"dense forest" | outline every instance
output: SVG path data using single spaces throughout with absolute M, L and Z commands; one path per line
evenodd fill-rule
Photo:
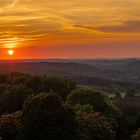
M 130 90 L 126 94 L 122 96 L 121 92 L 113 91 L 116 96 L 110 97 L 110 94 L 108 90 L 104 90 L 97 88 L 91 88 L 86 86 L 82 86 L 78 84 L 73 80 L 69 78 L 63 77 L 50 76 L 40 75 L 32 75 L 16 72 L 11 73 L 7 74 L 0 74 L 0 138 L 3 140 L 68 140 L 140 140 L 140 113 L 139 115 L 140 109 L 139 98 L 133 94 L 134 90 Z

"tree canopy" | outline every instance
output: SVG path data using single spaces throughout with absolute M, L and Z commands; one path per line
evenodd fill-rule
M 25 139 L 28 140 L 32 140 L 30 139 L 37 140 L 56 140 L 60 139 L 61 140 L 65 140 L 67 137 L 67 140 L 76 140 L 77 138 L 77 124 L 74 112 L 66 106 L 61 103 L 60 99 L 57 95 L 51 94 L 40 94 L 38 95 L 29 97 L 27 101 L 25 103 L 22 116 L 22 122 L 24 126 L 25 130 Z

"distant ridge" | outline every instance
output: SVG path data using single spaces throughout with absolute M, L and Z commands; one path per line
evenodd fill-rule
M 73 75 L 74 76 L 84 76 L 97 77 L 105 79 L 118 81 L 127 82 L 134 82 L 136 83 L 140 81 L 140 59 L 136 58 L 123 59 L 119 58 L 121 59 L 36 59 L 12 60 L 1 60 L 0 63 L 0 73 L 11 72 L 19 71 L 20 72 L 34 74 L 38 75 L 41 74 L 62 75 L 69 76 Z
M 56 58 L 54 59 L 24 59 L 10 60 L 5 60 L 1 59 L 0 62 L 0 63 L 3 62 L 86 62 L 89 61 L 87 62 L 94 61 L 129 61 L 140 60 L 140 58 L 80 58 L 66 59 Z

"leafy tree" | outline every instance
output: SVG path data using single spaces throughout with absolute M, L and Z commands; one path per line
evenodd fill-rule
M 26 89 L 27 88 L 23 85 L 15 85 L 13 86 L 4 92 L 0 94 L 0 114 L 2 114 L 6 112 L 10 113 L 18 111 L 22 109 L 23 107 L 24 102 L 27 97 L 30 93 L 30 90 Z
M 2 74 L 0 76 L 0 84 L 7 84 L 16 85 L 21 84 L 25 84 L 25 83 L 30 76 L 28 74 L 24 74 L 19 72 L 10 72 L 12 73 Z
M 135 135 L 132 136 L 132 140 L 140 140 L 140 130 L 139 128 Z
M 76 120 L 75 115 L 72 111 L 72 110 L 67 107 L 60 102 L 60 98 L 56 95 L 52 94 L 42 94 L 38 95 L 29 97 L 25 103 L 25 104 L 22 117 L 22 122 L 25 129 L 24 130 L 25 139 L 28 140 L 32 140 L 30 139 L 37 140 L 62 140 L 76 140 L 77 138 L 77 124 Z
M 11 86 L 12 85 L 6 84 L 0 84 L 0 95 L 5 93 Z
M 40 76 L 31 76 L 27 79 L 26 83 L 26 87 L 30 89 L 33 89 L 31 90 L 35 93 L 38 93 L 42 91 L 41 89 L 42 87 L 42 77 Z
M 74 106 L 74 110 L 77 112 L 84 112 L 89 113 L 93 113 L 93 107 L 91 105 L 87 104 L 88 105 L 82 105 L 78 104 Z
M 122 97 L 121 93 L 116 93 L 115 97 L 116 99 L 120 99 L 121 101 Z
M 2 137 L 2 140 L 17 140 L 17 134 L 18 132 L 17 127 L 19 124 L 20 120 L 21 112 L 18 112 L 10 114 L 5 114 L 0 117 L 0 137 Z
M 75 106 L 77 104 L 86 105 L 88 104 L 92 106 L 95 113 L 96 112 L 100 112 L 105 116 L 108 118 L 112 119 L 113 118 L 120 117 L 120 113 L 118 109 L 114 106 L 110 100 L 103 92 L 97 91 L 87 88 L 79 88 L 75 90 L 68 96 L 67 100 L 68 104 Z
M 140 112 L 136 118 L 135 125 L 135 127 L 136 129 L 140 128 Z
M 135 97 L 134 93 L 136 92 L 132 93 L 131 92 L 129 93 L 130 92 L 126 93 L 126 94 L 124 98 L 131 98 Z
M 116 132 L 116 136 L 119 140 L 122 135 L 122 131 L 121 133 L 119 125 L 120 127 L 122 124 L 122 120 L 121 122 L 122 116 L 122 115 L 120 111 L 114 106 L 110 100 L 103 92 L 94 90 L 93 89 L 85 88 L 79 88 L 75 90 L 68 96 L 67 101 L 67 103 L 71 105 L 72 106 L 74 106 L 78 104 L 85 105 L 89 104 L 93 108 L 93 112 L 99 112 L 110 122 L 113 127 L 113 131 L 114 129 Z
M 116 130 L 116 134 L 117 140 L 119 139 L 120 140 L 128 140 L 134 132 L 135 130 L 135 119 L 132 117 L 126 117 L 125 115 L 121 115 L 123 116 L 118 120 L 118 129 Z
M 92 114 L 91 112 L 90 114 L 84 113 L 78 113 L 79 127 L 79 136 L 80 140 L 114 140 L 115 136 L 113 130 L 112 132 L 112 128 L 111 124 L 109 124 L 107 120 L 99 113 Z
M 76 83 L 72 80 L 66 78 L 52 77 L 44 77 L 42 83 L 42 92 L 53 92 L 57 93 L 61 96 L 64 101 L 65 99 L 71 92 L 73 90 L 76 88 Z

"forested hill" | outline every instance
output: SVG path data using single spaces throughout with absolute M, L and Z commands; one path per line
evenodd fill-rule
M 8 61 L 1 61 L 0 64 L 0 73 L 19 72 L 32 74 L 37 75 L 44 75 L 65 76 L 70 77 L 77 81 L 79 83 L 85 85 L 102 88 L 104 89 L 106 88 L 112 90 L 112 89 L 125 91 L 126 89 L 125 87 L 129 88 L 132 90 L 134 89 L 139 91 L 140 71 L 140 60 L 138 59 L 101 59 L 85 60 L 81 59 L 71 60 L 60 60 L 54 59 L 56 60 L 28 60 Z
M 16 71 L 24 72 L 32 74 L 51 74 L 56 75 L 54 74 L 67 75 L 82 76 L 99 77 L 104 79 L 108 79 L 117 81 L 134 82 L 139 82 L 140 78 L 140 59 L 95 59 L 91 60 L 77 59 L 73 60 L 69 59 L 68 60 L 62 59 L 63 60 L 55 59 L 49 59 L 47 60 L 28 60 L 8 61 L 1 61 L 0 64 L 0 72 L 3 73 L 7 72 Z
M 23 62 L 7 62 L 9 63 L 4 63 L 0 65 L 0 72 L 3 73 L 19 71 L 17 72 L 23 72 L 31 74 L 40 75 L 40 74 L 42 75 L 46 74 L 51 75 L 49 74 L 58 75 L 56 74 L 65 75 L 83 75 L 92 76 L 97 74 L 98 73 L 99 73 L 98 69 L 96 67 L 88 65 L 89 64 L 83 64 L 68 62 L 70 63 L 62 62 L 27 62 L 29 63 Z

